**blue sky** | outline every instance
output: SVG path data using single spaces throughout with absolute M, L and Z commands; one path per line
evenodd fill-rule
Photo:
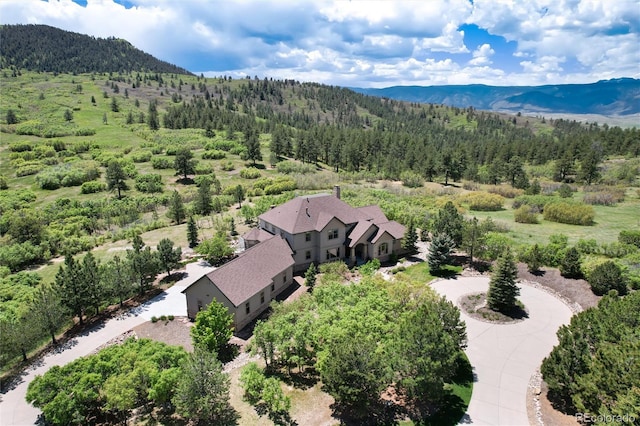
M 207 76 L 230 75 L 234 77 L 253 76 L 292 79 L 355 87 L 383 87 L 396 85 L 490 84 L 495 85 L 529 85 L 595 82 L 604 79 L 624 77 L 640 78 L 640 5 L 637 0 L 375 0 L 306 1 L 242 0 L 215 1 L 205 0 L 0 0 L 0 24 L 44 24 L 98 37 L 118 37 L 159 58 Z

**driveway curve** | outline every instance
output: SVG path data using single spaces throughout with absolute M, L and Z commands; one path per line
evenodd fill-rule
M 474 371 L 474 387 L 468 410 L 461 422 L 486 425 L 503 425 L 516 426 L 529 424 L 527 412 L 527 391 L 530 378 L 540 366 L 542 361 L 557 343 L 556 332 L 561 325 L 570 323 L 572 312 L 564 302 L 543 290 L 526 285 L 519 285 L 521 292 L 519 298 L 528 310 L 529 317 L 523 321 L 509 324 L 488 323 L 474 319 L 461 310 L 461 317 L 467 324 L 468 346 L 466 352 Z M 453 280 L 437 281 L 430 286 L 455 304 L 462 295 L 475 292 L 483 292 L 488 290 L 489 279 L 485 277 L 460 277 Z
M 102 345 L 141 324 L 150 320 L 152 316 L 159 317 L 163 315 L 186 316 L 186 298 L 181 292 L 184 288 L 199 278 L 204 274 L 214 269 L 204 262 L 186 264 L 186 276 L 161 294 L 132 310 L 84 332 L 37 361 L 27 370 L 23 374 L 17 383 L 4 394 L 0 396 L 0 425 L 7 426 L 23 426 L 36 424 L 39 416 L 40 410 L 27 403 L 25 399 L 28 384 L 38 375 L 42 375 L 53 366 L 57 365 L 62 366 L 76 359 L 90 354 Z

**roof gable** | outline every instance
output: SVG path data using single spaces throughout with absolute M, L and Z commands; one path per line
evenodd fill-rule
M 259 219 L 271 224 L 280 229 L 291 234 L 297 234 L 302 232 L 317 231 L 321 231 L 332 218 L 336 218 L 345 224 L 350 224 L 358 222 L 361 220 L 366 220 L 366 216 L 358 209 L 354 208 L 343 201 L 332 195 L 326 194 L 298 197 L 280 206 L 274 208 L 259 216 Z
M 294 265 L 291 249 L 286 241 L 277 235 L 272 237 L 248 249 L 235 259 L 208 273 L 207 277 L 229 300 L 236 307 L 270 285 L 274 277 Z

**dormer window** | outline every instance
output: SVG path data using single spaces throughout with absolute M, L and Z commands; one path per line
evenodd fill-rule
M 338 229 L 331 229 L 333 230 L 329 230 L 328 234 L 328 238 L 329 240 L 338 239 L 339 237 Z

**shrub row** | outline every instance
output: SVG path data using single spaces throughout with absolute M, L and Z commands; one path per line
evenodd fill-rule
M 521 195 L 514 199 L 512 207 L 515 209 L 517 209 L 523 205 L 527 205 L 533 208 L 533 211 L 540 213 L 544 211 L 545 205 L 550 203 L 555 202 L 559 199 L 555 196 L 535 195 Z
M 135 180 L 135 187 L 138 191 L 146 193 L 158 193 L 163 191 L 163 186 L 162 182 L 161 175 L 157 174 L 146 174 L 142 175 L 138 175 Z
M 152 157 L 151 162 L 153 169 L 167 169 L 172 167 L 172 163 L 167 158 L 163 157 Z
M 515 222 L 529 224 L 535 224 L 539 223 L 538 218 L 538 214 L 535 208 L 531 206 L 527 205 L 523 205 L 514 211 L 514 216 Z
M 306 164 L 298 163 L 291 161 L 280 161 L 276 166 L 277 171 L 284 174 L 293 174 L 291 173 L 300 174 L 311 174 L 316 172 L 316 168 L 310 164 Z
M 92 163 L 81 166 L 72 166 L 68 164 L 50 167 L 40 172 L 36 178 L 36 182 L 42 189 L 53 190 L 61 187 L 80 186 L 85 182 L 97 179 L 100 175 L 97 165 Z
M 521 189 L 518 189 L 508 185 L 491 185 L 486 188 L 486 191 L 493 194 L 497 194 L 505 198 L 512 199 L 522 195 L 525 192 Z
M 249 167 L 251 168 L 245 168 L 240 171 L 240 175 L 242 178 L 249 179 L 255 179 L 260 178 L 261 174 L 259 170 L 253 167 Z
M 486 192 L 474 192 L 465 196 L 465 201 L 469 203 L 470 210 L 475 211 L 497 211 L 502 210 L 504 203 L 504 197 L 500 195 Z
M 226 158 L 226 152 L 221 150 L 213 149 L 215 150 L 208 150 L 203 153 L 202 158 L 204 159 L 208 159 L 217 160 Z
M 583 201 L 584 203 L 594 205 L 605 205 L 609 206 L 614 205 L 620 202 L 624 201 L 624 191 L 604 191 L 600 192 L 588 192 L 584 194 Z
M 594 221 L 595 213 L 592 207 L 588 205 L 572 203 L 557 202 L 545 205 L 543 214 L 545 220 L 561 223 L 577 225 L 592 225 Z

